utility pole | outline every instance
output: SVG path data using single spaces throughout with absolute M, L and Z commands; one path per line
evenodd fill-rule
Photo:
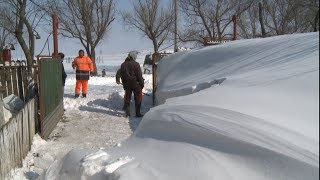
M 174 8 L 175 18 L 175 22 L 174 37 L 174 52 L 177 52 L 178 51 L 177 42 L 177 37 L 178 39 L 177 34 L 177 26 L 178 12 L 177 1 L 179 0 L 174 0 Z

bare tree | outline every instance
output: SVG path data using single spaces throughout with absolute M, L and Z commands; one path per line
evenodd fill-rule
M 265 15 L 264 20 L 266 24 L 266 27 L 271 35 L 278 35 L 296 33 L 309 32 L 314 31 L 317 21 L 319 28 L 319 20 L 316 20 L 318 16 L 317 14 L 319 10 L 319 1 L 311 0 L 304 1 L 300 0 L 263 0 L 263 7 L 265 10 Z
M 259 20 L 259 14 L 258 3 L 260 2 L 255 1 L 250 7 L 248 10 L 241 14 L 238 18 L 237 24 L 239 28 L 238 33 L 240 37 L 248 39 L 251 38 L 259 37 L 261 36 L 260 31 Z
M 261 28 L 262 37 L 265 37 L 266 36 L 266 32 L 263 19 L 263 9 L 262 4 L 260 1 L 258 7 L 259 5 L 259 20 Z
M 319 0 L 297 0 L 296 4 L 301 10 L 300 14 L 298 14 L 304 18 L 302 20 L 306 22 L 308 27 L 312 28 L 310 30 L 315 31 L 313 32 L 319 31 Z
M 207 36 L 212 37 L 218 37 L 220 38 L 228 35 L 229 26 L 232 22 L 232 15 L 240 16 L 243 12 L 247 10 L 253 2 L 252 0 L 248 1 L 232 0 L 180 0 L 181 8 L 186 16 L 187 26 L 186 33 L 181 36 L 182 41 L 194 41 L 203 42 L 203 37 Z
M 16 38 L 24 53 L 27 60 L 27 64 L 29 73 L 30 74 L 32 67 L 34 59 L 35 37 L 34 33 L 36 28 L 43 17 L 43 13 L 40 12 L 37 6 L 30 0 L 1 0 L 0 4 L 1 4 L 0 8 L 1 12 L 0 19 L 0 24 L 9 32 L 13 34 Z
M 48 3 L 50 6 L 48 10 L 51 14 L 57 14 L 59 18 L 61 34 L 65 37 L 71 38 L 75 38 L 79 40 L 85 49 L 88 55 L 92 59 L 94 64 L 95 70 L 94 74 L 96 75 L 97 71 L 95 59 L 96 54 L 95 49 L 104 38 L 111 27 L 111 25 L 115 18 L 115 4 L 113 0 L 62 0 L 58 1 L 49 1 Z
M 216 28 L 214 24 L 214 14 L 213 7 L 209 8 L 207 7 L 212 6 L 212 5 L 209 0 L 180 0 L 180 5 L 184 14 L 185 14 L 187 25 L 190 28 L 186 28 L 184 33 L 180 35 L 180 39 L 184 42 L 191 41 L 197 41 L 202 43 L 202 41 L 203 37 L 208 36 L 212 37 L 215 36 L 216 32 Z
M 295 33 L 299 33 L 317 31 L 319 30 L 319 0 L 261 0 L 253 3 L 250 7 L 239 19 L 240 35 L 245 38 L 261 37 Z M 263 11 L 258 14 L 258 10 Z M 260 28 L 258 25 L 260 22 Z
M 314 18 L 313 28 L 314 32 L 320 31 L 319 30 L 319 8 Z
M 264 8 L 266 11 L 266 25 L 271 32 L 273 34 L 280 35 L 292 32 L 295 32 L 296 30 L 294 26 L 294 10 L 295 6 L 292 3 L 288 2 L 292 0 L 263 0 Z
M 139 0 L 132 4 L 134 8 L 133 12 L 125 11 L 121 12 L 124 24 L 132 28 L 138 29 L 140 31 L 152 41 L 154 49 L 154 52 L 158 52 L 161 45 L 167 40 L 175 20 L 174 15 L 173 9 L 172 7 L 165 9 L 164 7 L 160 7 L 160 0 Z
M 265 26 L 265 15 L 264 8 L 261 2 L 262 1 L 254 1 L 248 9 L 243 13 L 239 16 L 238 21 L 239 32 L 240 37 L 248 39 L 248 38 L 265 37 L 267 36 L 267 32 Z

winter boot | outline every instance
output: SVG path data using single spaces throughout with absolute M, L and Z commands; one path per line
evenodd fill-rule
M 141 105 L 141 103 L 137 103 L 136 105 L 135 103 L 136 117 L 143 117 L 143 114 L 140 113 Z
M 79 98 L 79 94 L 75 94 L 74 98 L 77 99 L 75 98 Z
M 136 117 L 140 118 L 138 117 L 143 117 L 145 115 L 141 114 L 136 114 Z
M 87 97 L 85 92 L 84 94 L 83 92 L 82 97 L 85 98 Z
M 125 109 L 125 113 L 126 115 L 125 114 L 126 117 L 130 117 L 130 106 L 127 106 Z

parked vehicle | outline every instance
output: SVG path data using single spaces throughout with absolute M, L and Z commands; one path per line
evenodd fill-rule
M 143 71 L 145 75 L 146 73 L 150 74 L 152 69 L 152 56 L 153 55 L 149 54 L 145 56 L 145 59 L 143 65 L 144 71 Z

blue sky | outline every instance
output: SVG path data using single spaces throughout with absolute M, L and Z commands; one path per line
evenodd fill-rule
M 115 21 L 111 24 L 111 29 L 103 40 L 96 49 L 97 55 L 102 54 L 112 54 L 119 53 L 128 52 L 132 50 L 139 50 L 137 51 L 146 50 L 153 51 L 152 43 L 149 39 L 144 37 L 142 33 L 134 29 L 129 29 L 123 25 L 121 17 L 117 12 Z M 72 56 L 77 55 L 79 49 L 83 49 L 83 48 L 79 41 L 75 39 L 70 39 L 64 38 L 59 36 L 59 51 L 64 52 L 68 56 Z M 36 40 L 36 44 L 35 55 L 39 54 L 43 48 L 46 40 L 48 36 L 48 33 L 39 31 L 39 35 L 40 33 L 42 39 Z M 124 10 L 122 9 L 131 10 L 132 8 L 132 2 L 135 0 L 115 0 L 116 2 L 117 10 Z M 13 58 L 19 58 L 23 57 L 23 53 L 21 49 L 17 46 L 17 50 L 12 52 Z M 49 37 L 49 44 L 52 54 L 53 46 L 52 37 Z M 49 55 L 47 44 L 43 51 L 42 55 Z M 165 4 L 172 0 L 164 0 Z

